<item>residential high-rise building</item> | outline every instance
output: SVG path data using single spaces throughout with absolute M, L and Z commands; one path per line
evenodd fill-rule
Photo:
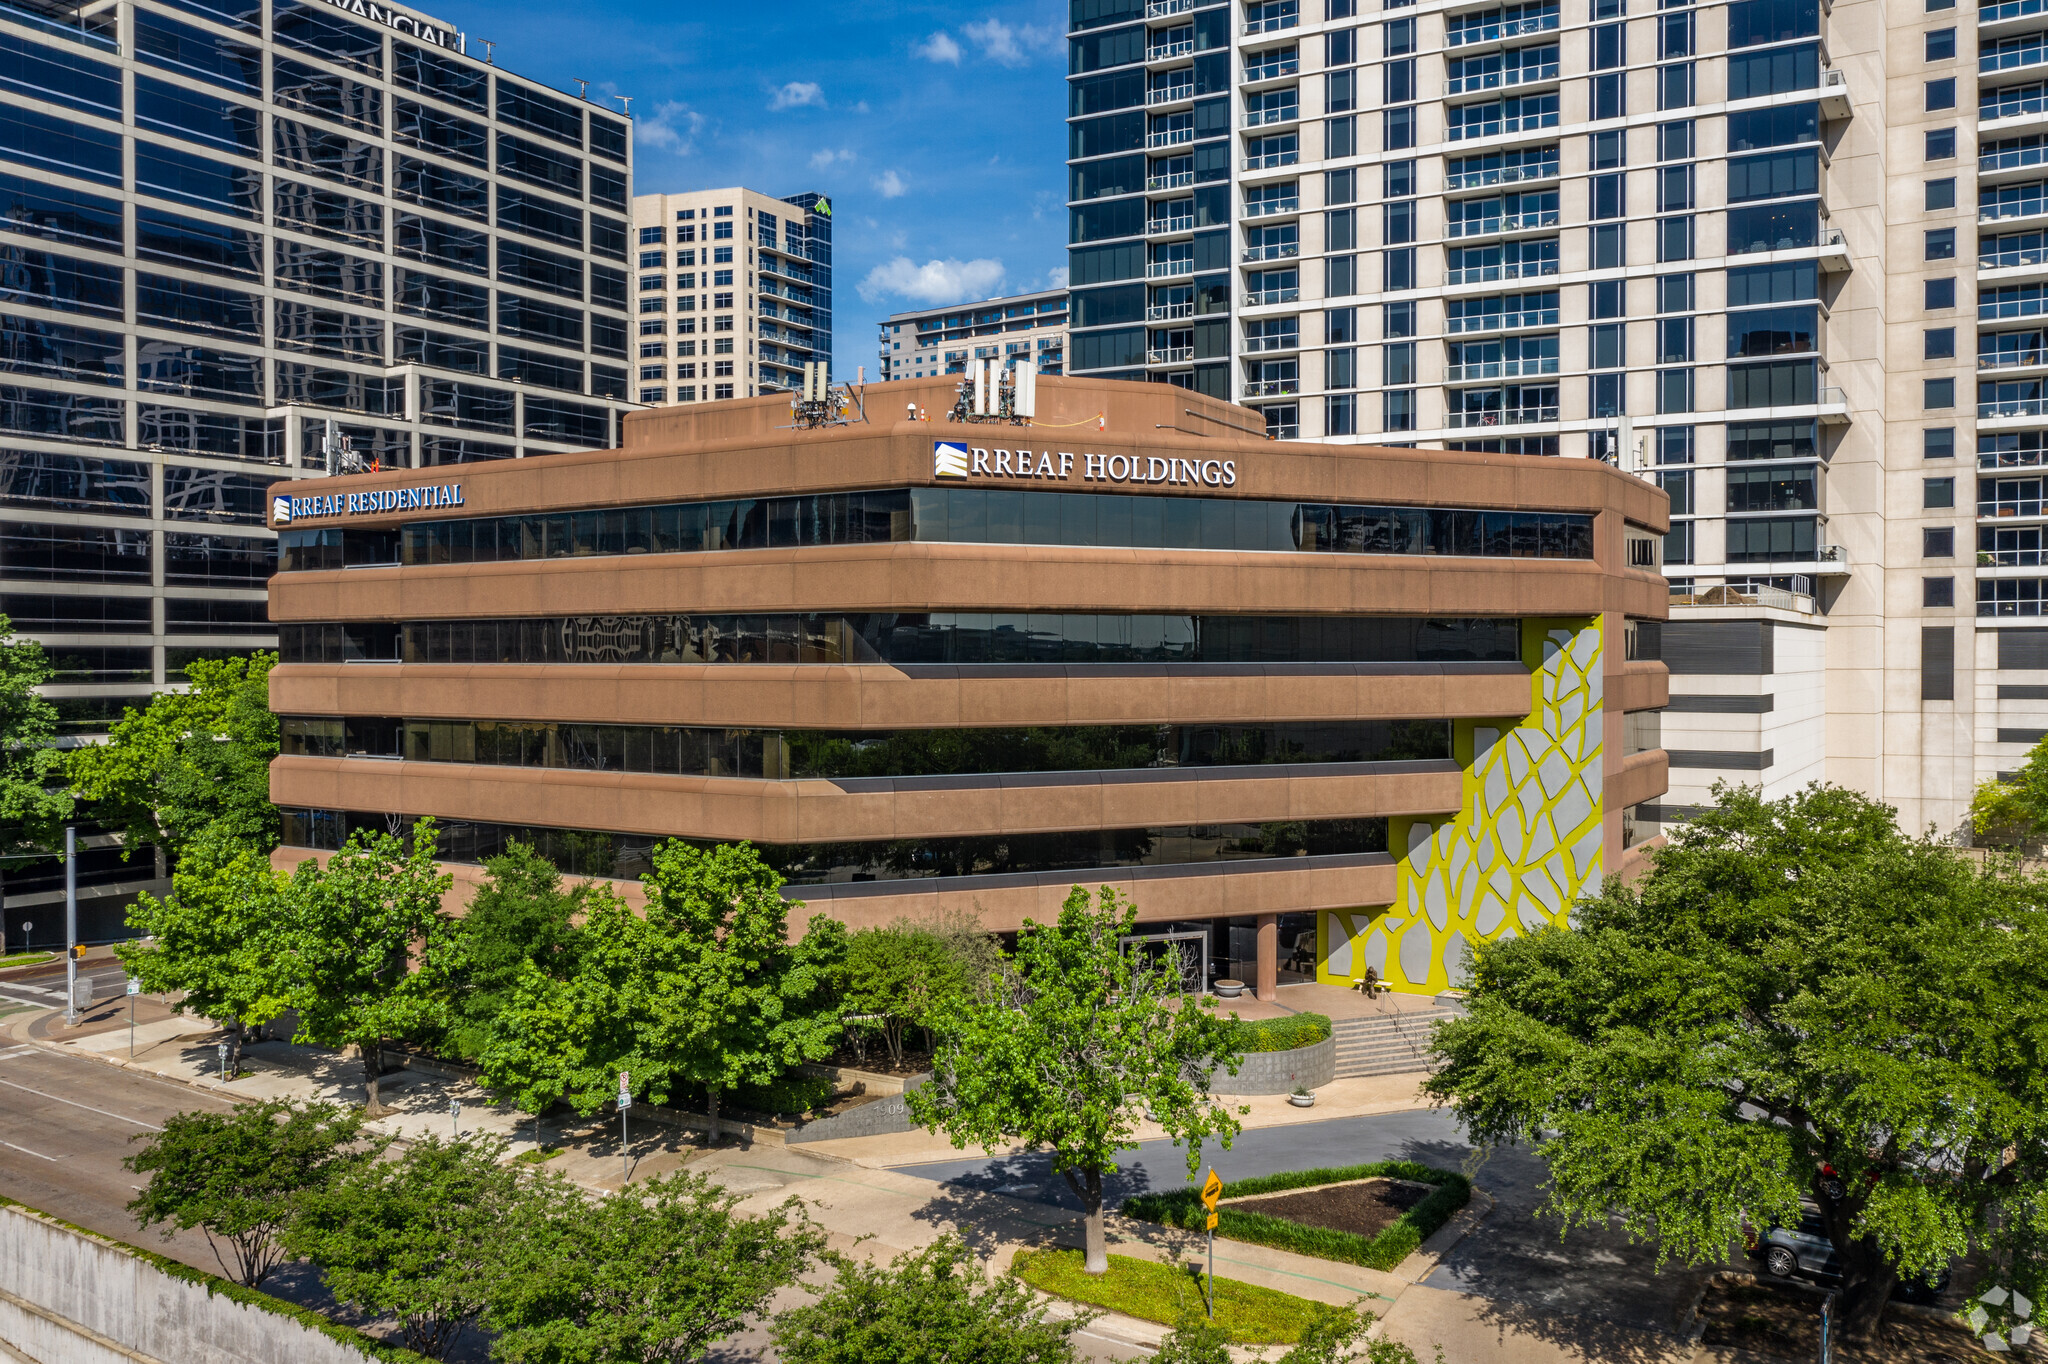
M 958 304 L 949 307 L 892 314 L 881 322 L 878 378 L 883 381 L 963 373 L 970 359 L 994 358 L 1013 365 L 1028 356 L 1038 373 L 1058 375 L 1064 372 L 1068 309 L 1068 291 L 1061 288 Z
M 279 477 L 318 478 L 347 468 L 442 465 L 615 445 L 627 388 L 627 259 L 632 137 L 627 119 L 488 64 L 445 24 L 400 6 L 363 8 L 309 0 L 118 0 L 88 5 L 12 0 L 0 5 L 0 294 L 0 608 L 56 662 L 54 698 L 68 736 L 89 735 L 156 688 L 180 684 L 188 661 L 276 647 L 264 593 L 278 553 L 263 494 Z M 147 873 L 93 836 L 83 880 L 123 885 Z M 6 878 L 11 930 L 33 900 L 42 869 Z
M 1721 779 L 1762 784 L 1772 795 L 1823 776 L 1895 804 L 1905 827 L 1960 830 L 1974 784 L 2011 768 L 2048 727 L 2048 571 L 2043 571 L 2044 315 L 2048 12 L 2035 0 L 1958 11 L 1953 0 L 1883 6 L 1858 0 L 1737 0 L 1725 5 L 1619 0 L 1391 5 L 1366 13 L 1355 0 L 1074 0 L 1069 87 L 1072 374 L 1160 378 L 1251 405 L 1279 437 L 1615 459 L 1668 490 L 1674 522 L 1660 555 L 1675 596 L 1671 620 L 1639 641 L 1671 664 L 1673 697 L 1658 723 L 1672 759 L 1671 793 L 1641 818 L 1682 818 Z
M 636 398 L 649 405 L 747 397 L 799 388 L 805 361 L 831 359 L 831 203 L 823 196 L 810 192 L 779 199 L 743 187 L 636 196 L 633 203 L 638 321 Z

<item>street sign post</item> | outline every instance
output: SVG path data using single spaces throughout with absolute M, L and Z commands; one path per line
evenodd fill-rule
M 77 999 L 77 954 L 76 949 L 77 932 L 76 909 L 76 826 L 67 826 L 65 830 L 65 893 L 67 1025 L 76 1025 L 79 1014 Z
M 1206 1221 L 1208 1260 L 1207 1310 L 1209 1318 L 1214 1320 L 1214 1231 L 1218 1222 L 1217 1208 L 1223 1187 L 1222 1182 L 1212 1166 L 1201 1192 L 1201 1201 L 1208 1211 Z
M 459 1139 L 460 1135 L 459 1123 L 461 1108 L 459 1099 L 450 1098 L 450 1111 L 454 1137 Z
M 131 1061 L 134 1057 L 136 1017 L 135 1012 L 136 1000 L 140 993 L 141 983 L 137 978 L 129 977 L 126 982 L 126 992 L 130 1006 L 130 1016 L 131 1032 L 129 1052 Z
M 627 1115 L 633 1104 L 628 1071 L 622 1070 L 619 1074 L 619 1089 L 617 1099 L 621 1120 L 622 1160 L 622 1186 L 630 1178 L 629 1155 L 628 1120 Z
M 223 1084 L 228 1080 L 226 1069 L 230 1047 L 227 1041 L 223 1041 L 218 1044 L 217 1050 L 220 1066 L 220 1079 Z

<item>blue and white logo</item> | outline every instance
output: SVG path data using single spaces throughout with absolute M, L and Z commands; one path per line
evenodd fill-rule
M 293 499 L 288 496 L 278 496 L 273 498 L 272 520 L 276 525 L 285 525 L 290 523 L 292 519 L 292 505 Z
M 946 479 L 965 479 L 969 477 L 970 455 L 969 448 L 963 443 L 944 441 L 934 441 L 934 477 Z

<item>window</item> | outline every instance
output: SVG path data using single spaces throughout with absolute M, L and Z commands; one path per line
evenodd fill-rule
M 1415 382 L 1415 345 L 1411 342 L 1386 345 L 1383 349 L 1383 385 L 1390 387 L 1405 385 Z
M 1595 319 L 1617 318 L 1625 316 L 1625 297 L 1623 280 L 1597 282 L 1589 285 L 1589 303 L 1590 315 Z
M 1931 162 L 1956 157 L 1956 129 L 1929 130 L 1925 134 L 1925 159 Z
M 1949 476 L 1923 479 L 1923 509 L 1952 509 L 1955 504 L 1955 477 Z
M 1923 544 L 1922 557 L 1929 559 L 1946 559 L 1954 557 L 1954 528 L 1923 528 Z
M 653 245 L 665 243 L 665 228 L 657 227 L 646 227 L 639 229 L 638 240 L 640 245 Z
M 1416 309 L 1413 300 L 1383 304 L 1383 339 L 1411 338 L 1416 332 Z
M 1591 136 L 1592 155 L 1592 169 L 1597 170 L 1613 169 L 1625 166 L 1625 134 L 1620 131 L 1597 132 Z
M 1951 278 L 1924 280 L 1924 306 L 1927 311 L 1953 309 L 1956 305 L 1955 279 Z
M 1693 386 L 1694 372 L 1688 368 L 1658 370 L 1656 378 L 1656 409 L 1659 414 L 1689 413 L 1693 407 Z
M 1356 395 L 1346 393 L 1329 395 L 1325 399 L 1325 436 L 1347 436 L 1356 434 Z
M 1625 242 L 1626 233 L 1624 224 L 1614 223 L 1594 225 L 1591 229 L 1591 267 L 1596 270 L 1621 268 L 1626 262 Z
M 1954 259 L 1956 251 L 1956 230 L 1951 228 L 1925 231 L 1925 259 L 1930 261 Z
M 1949 626 L 1923 627 L 1921 634 L 1921 699 L 1926 700 L 1954 700 L 1955 631 Z
M 1407 431 L 1415 429 L 1415 394 L 1413 390 L 1389 390 L 1382 394 L 1383 417 L 1382 426 L 1385 431 Z
M 1923 579 L 1923 608 L 1945 608 L 1954 606 L 1954 577 L 1929 577 Z
M 1952 27 L 1928 31 L 1925 35 L 1925 59 L 1930 62 L 1951 60 L 1955 58 L 1957 51 L 1956 29 Z
M 1694 65 L 1688 61 L 1661 66 L 1657 71 L 1657 107 L 1660 111 L 1686 108 L 1694 103 Z
M 1940 328 L 1923 331 L 1923 359 L 1952 359 L 1955 355 L 1955 328 Z
M 1693 121 L 1688 120 L 1658 125 L 1657 131 L 1657 159 L 1661 161 L 1685 159 L 1694 155 L 1695 142 Z
M 1925 82 L 1925 109 L 1930 112 L 1956 108 L 1956 81 L 1953 77 Z
M 1954 209 L 1956 201 L 1956 182 L 1954 178 L 1945 178 L 1925 182 L 1925 210 L 1930 211 L 1938 211 Z
M 1923 430 L 1923 459 L 1951 458 L 1954 456 L 1955 436 L 1954 428 L 1931 428 Z
M 1694 219 L 1688 216 L 1657 219 L 1657 261 L 1661 263 L 1690 260 L 1694 255 L 1693 240 Z
M 1951 377 L 1923 380 L 1923 409 L 1934 410 L 1952 408 L 1955 404 L 1955 380 Z
M 1618 369 L 1624 364 L 1625 340 L 1625 324 L 1608 323 L 1594 326 L 1589 329 L 1589 367 L 1593 369 Z

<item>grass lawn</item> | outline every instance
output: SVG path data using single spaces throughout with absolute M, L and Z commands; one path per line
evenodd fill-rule
M 56 959 L 57 954 L 52 952 L 28 951 L 4 956 L 0 956 L 0 968 L 37 964 Z
M 1029 1285 L 1056 1296 L 1109 1309 L 1138 1318 L 1171 1325 L 1178 1319 L 1183 1303 L 1197 1312 L 1202 1308 L 1204 1279 L 1191 1263 L 1180 1266 L 1111 1254 L 1107 1273 L 1097 1277 L 1084 1272 L 1082 1250 L 1045 1249 L 1018 1251 L 1011 1272 Z M 1320 1314 L 1335 1310 L 1327 1305 L 1223 1277 L 1215 1279 L 1216 1318 L 1237 1344 L 1295 1344 L 1305 1324 Z

